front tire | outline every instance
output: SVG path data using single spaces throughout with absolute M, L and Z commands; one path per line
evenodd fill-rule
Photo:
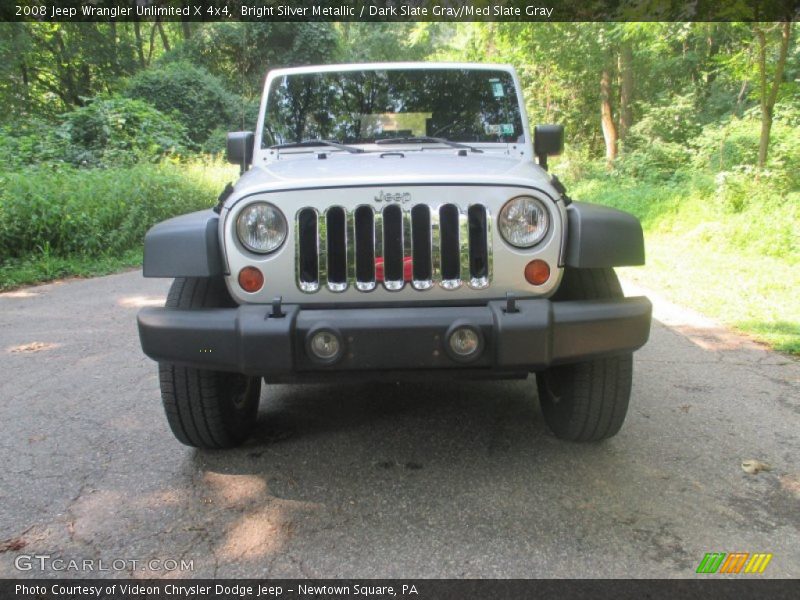
M 240 374 L 184 367 L 168 363 L 159 363 L 159 374 L 162 399 L 168 422 L 173 433 L 180 442 L 189 446 L 205 449 L 228 448 L 238 446 L 247 438 L 255 424 L 260 397 L 261 381 L 259 377 L 250 377 Z M 166 302 L 166 307 L 183 309 L 228 307 L 235 306 L 221 279 L 192 278 L 179 278 L 172 283 Z
M 626 417 L 632 384 L 632 352 L 616 356 L 551 367 L 537 374 L 537 386 L 544 419 L 548 426 L 558 438 L 578 442 L 595 442 L 612 437 L 618 433 Z M 559 291 L 553 296 L 553 301 L 621 298 L 624 294 L 613 269 L 578 269 L 566 268 Z

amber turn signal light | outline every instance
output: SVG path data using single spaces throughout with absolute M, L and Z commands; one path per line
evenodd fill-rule
M 548 264 L 544 260 L 536 259 L 527 264 L 524 271 L 525 279 L 529 284 L 539 286 L 544 284 L 550 278 L 550 269 Z
M 241 288 L 245 291 L 251 293 L 257 292 L 263 287 L 264 281 L 264 276 L 260 270 L 251 266 L 247 266 L 240 270 L 238 277 L 238 282 Z

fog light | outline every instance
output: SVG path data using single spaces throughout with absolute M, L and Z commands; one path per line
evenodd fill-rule
M 529 284 L 539 286 L 545 283 L 550 278 L 550 269 L 548 264 L 542 260 L 537 259 L 528 263 L 525 268 L 524 274 L 526 280 Z
M 451 350 L 457 357 L 464 358 L 469 358 L 475 355 L 480 349 L 480 338 L 478 333 L 472 328 L 463 326 L 454 330 L 449 337 L 449 345 Z
M 244 291 L 251 293 L 257 292 L 263 287 L 264 281 L 264 276 L 260 270 L 252 266 L 248 266 L 240 270 L 238 277 L 239 284 Z
M 321 361 L 330 362 L 334 361 L 341 354 L 341 343 L 338 336 L 331 331 L 323 330 L 314 334 L 310 340 L 309 347 L 312 354 Z

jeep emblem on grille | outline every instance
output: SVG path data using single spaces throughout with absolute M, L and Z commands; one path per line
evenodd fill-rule
M 405 204 L 411 200 L 411 194 L 407 192 L 388 193 L 381 190 L 379 194 L 375 196 L 374 201 L 377 203 L 385 202 L 386 203 L 396 202 L 398 203 Z

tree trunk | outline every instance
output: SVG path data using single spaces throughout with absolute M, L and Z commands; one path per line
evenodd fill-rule
M 147 65 L 144 52 L 142 35 L 141 34 L 140 23 L 138 20 L 133 22 L 136 47 L 137 52 L 141 68 L 144 69 Z
M 111 67 L 112 71 L 116 77 L 120 76 L 121 72 L 118 47 L 118 35 L 116 22 L 112 20 L 109 25 L 109 36 L 111 48 Z
M 605 145 L 605 156 L 609 169 L 617 156 L 617 143 L 618 137 L 616 128 L 613 117 L 613 112 L 611 102 L 611 77 L 609 69 L 606 68 L 602 71 L 600 83 L 601 113 L 601 124 Z
M 620 84 L 619 139 L 624 141 L 632 124 L 632 102 L 634 82 L 632 68 L 632 49 L 629 42 L 623 42 L 619 58 Z
M 157 27 L 157 23 L 153 23 L 150 30 L 149 41 L 149 45 L 147 57 L 147 64 L 149 65 L 152 60 L 155 44 L 155 35 Z
M 192 35 L 192 29 L 190 20 L 190 16 L 182 16 L 181 19 L 181 32 L 183 41 L 186 41 L 190 39 Z M 182 1 L 180 7 L 185 10 L 187 6 L 191 6 L 189 2 L 184 2 Z
M 737 97 L 736 104 L 733 112 L 734 116 L 741 117 L 742 115 L 744 102 L 746 98 L 746 94 L 749 86 L 749 82 L 746 78 L 742 84 L 740 91 Z
M 23 86 L 23 99 L 27 105 L 30 101 L 30 82 L 28 70 L 24 57 L 23 58 L 20 64 L 20 69 Z
M 791 20 L 781 23 L 781 40 L 775 73 L 768 91 L 767 86 L 766 54 L 767 48 L 766 35 L 764 29 L 758 25 L 754 28 L 758 42 L 758 57 L 760 92 L 761 124 L 758 159 L 758 168 L 763 169 L 767 162 L 774 108 L 783 76 L 791 32 Z
M 167 35 L 163 27 L 163 23 L 159 20 L 160 21 L 156 21 L 156 25 L 161 38 L 162 44 L 165 51 L 170 52 L 171 48 Z
M 60 64 L 57 68 L 59 81 L 62 91 L 59 95 L 67 107 L 72 108 L 81 104 L 80 97 L 77 88 L 75 73 L 72 65 L 73 63 L 67 51 L 66 45 L 60 29 L 56 29 L 54 37 L 56 51 L 55 52 Z

